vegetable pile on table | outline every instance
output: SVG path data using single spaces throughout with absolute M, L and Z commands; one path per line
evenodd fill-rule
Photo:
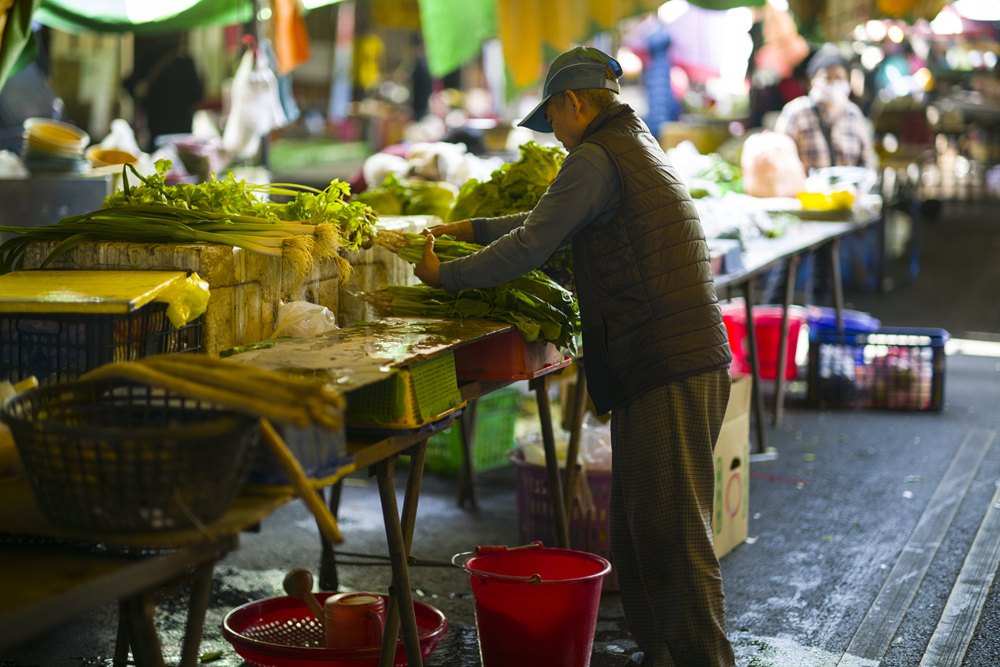
M 0 245 L 0 273 L 23 268 L 24 253 L 29 243 L 37 241 L 58 241 L 57 245 L 42 264 L 42 268 L 62 254 L 83 243 L 95 241 L 220 243 L 267 255 L 284 258 L 300 273 L 307 272 L 315 259 L 333 259 L 340 269 L 341 280 L 346 281 L 351 267 L 338 250 L 368 247 L 373 243 L 375 212 L 363 203 L 349 201 L 349 185 L 335 180 L 324 190 L 291 184 L 254 185 L 237 179 L 231 174 L 220 182 L 214 177 L 205 183 L 166 185 L 164 175 L 172 167 L 169 160 L 159 160 L 156 165 L 157 174 L 142 177 L 131 164 L 123 167 L 123 189 L 108 196 L 99 210 L 64 218 L 52 225 L 40 227 L 0 226 L 0 231 L 20 234 Z M 130 170 L 141 182 L 131 187 L 127 179 Z M 270 197 L 290 197 L 287 203 L 271 202 Z
M 533 209 L 556 176 L 566 156 L 565 150 L 559 147 L 543 147 L 532 140 L 520 146 L 520 157 L 517 162 L 505 164 L 493 172 L 489 181 L 483 182 L 473 179 L 463 185 L 446 221 L 457 221 L 479 217 L 496 217 L 529 211 Z M 573 290 L 571 251 L 567 248 L 555 252 L 540 269 L 565 288 Z
M 528 342 L 552 343 L 562 351 L 576 353 L 576 335 L 579 330 L 579 314 L 576 300 L 572 294 L 538 269 L 513 280 L 494 287 L 461 291 L 455 294 L 423 284 L 410 286 L 394 285 L 368 296 L 369 300 L 394 315 L 466 319 L 480 319 L 506 322 L 517 328 Z M 380 231 L 376 241 L 410 263 L 418 263 L 422 257 L 426 238 L 423 234 Z M 476 244 L 461 242 L 447 235 L 435 237 L 434 252 L 442 262 L 472 254 L 483 247 Z
M 434 215 L 444 220 L 454 203 L 458 190 L 455 185 L 442 181 L 425 181 L 401 177 L 390 172 L 381 185 L 364 191 L 356 195 L 355 200 L 369 206 L 381 215 Z
M 504 164 L 493 172 L 489 181 L 482 182 L 472 178 L 462 186 L 446 221 L 450 222 L 479 217 L 495 217 L 532 210 L 558 172 L 567 153 L 561 147 L 543 147 L 532 140 L 520 146 L 520 157 L 518 161 Z

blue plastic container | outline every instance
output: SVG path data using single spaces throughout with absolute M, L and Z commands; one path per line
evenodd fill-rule
M 873 333 L 879 330 L 881 322 L 867 313 L 850 310 L 842 310 L 842 317 L 843 333 Z M 837 331 L 837 324 L 836 309 L 814 306 L 808 306 L 806 319 L 811 333 Z

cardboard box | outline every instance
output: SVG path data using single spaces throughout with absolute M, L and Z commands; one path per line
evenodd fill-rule
M 730 399 L 715 450 L 715 501 L 712 521 L 716 555 L 721 557 L 746 540 L 748 535 L 749 473 L 749 428 L 752 382 L 750 376 L 734 377 Z

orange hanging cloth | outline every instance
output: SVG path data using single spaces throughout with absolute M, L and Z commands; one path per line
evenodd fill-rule
M 283 75 L 287 74 L 303 63 L 307 62 L 310 56 L 309 39 L 304 19 L 302 15 L 302 8 L 300 0 L 272 0 L 273 22 L 273 28 L 272 41 L 278 61 L 279 74 Z

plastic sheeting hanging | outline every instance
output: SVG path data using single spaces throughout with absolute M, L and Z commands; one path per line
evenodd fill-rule
M 282 106 L 277 77 L 271 68 L 263 49 L 249 44 L 233 77 L 230 93 L 230 111 L 226 121 L 222 139 L 224 149 L 239 159 L 252 158 L 258 151 L 261 139 L 270 132 L 287 124 L 288 120 Z

